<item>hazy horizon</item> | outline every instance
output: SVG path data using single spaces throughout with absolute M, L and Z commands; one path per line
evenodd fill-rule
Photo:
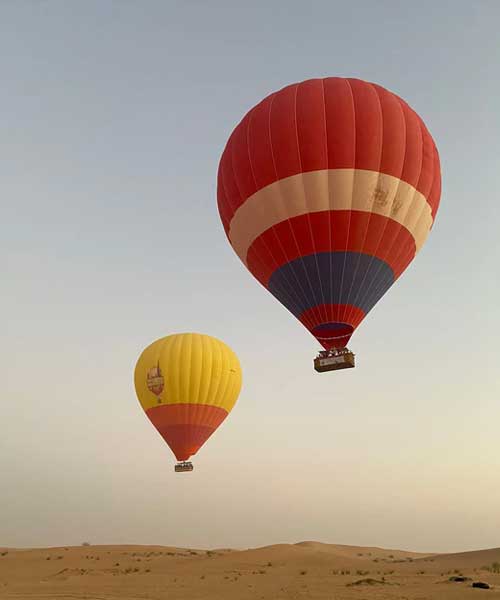
M 500 379 L 498 375 L 500 220 L 497 203 L 500 156 L 498 5 L 497 1 L 405 4 L 393 1 L 287 3 L 241 2 L 67 2 L 13 2 L 0 5 L 0 147 L 1 237 L 6 268 L 0 301 L 5 320 L 0 350 L 5 376 L 1 378 L 0 497 L 0 546 L 23 547 L 134 543 L 206 548 L 247 547 L 306 540 L 432 552 L 446 552 L 497 547 L 500 528 Z M 408 270 L 372 311 L 351 340 L 358 367 L 347 372 L 316 374 L 311 365 L 318 346 L 310 334 L 245 270 L 226 239 L 216 207 L 216 168 L 227 138 L 246 111 L 267 94 L 293 81 L 334 75 L 357 77 L 378 83 L 401 96 L 423 117 L 440 151 L 443 180 L 441 206 L 429 239 Z M 142 349 L 160 336 L 183 331 L 201 331 L 226 341 L 241 358 L 244 388 L 231 415 L 195 458 L 193 474 L 174 474 L 174 457 L 144 415 L 133 389 L 133 368 Z

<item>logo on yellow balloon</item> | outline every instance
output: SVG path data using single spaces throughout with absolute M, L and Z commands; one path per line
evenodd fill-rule
M 157 397 L 158 403 L 161 403 L 161 399 L 160 395 L 163 391 L 164 387 L 164 380 L 159 364 L 157 366 L 153 367 L 148 371 L 147 376 L 147 386 L 150 391 Z

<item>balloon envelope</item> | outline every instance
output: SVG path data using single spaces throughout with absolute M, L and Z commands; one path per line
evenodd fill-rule
M 440 164 L 436 146 L 421 118 L 400 98 L 380 86 L 355 79 L 325 78 L 291 85 L 267 97 L 247 114 L 233 132 L 221 157 L 218 174 L 218 206 L 221 219 L 231 245 L 251 273 L 287 308 L 295 315 L 326 349 L 345 346 L 354 331 L 372 308 L 408 266 L 424 243 L 433 224 L 439 204 L 441 188 Z
M 241 388 L 242 376 L 238 358 L 226 344 L 210 336 L 196 333 L 170 335 L 155 341 L 142 352 L 135 369 L 135 388 L 140 403 L 150 420 L 167 443 L 179 461 L 183 461 L 194 455 L 224 420 L 235 404 Z

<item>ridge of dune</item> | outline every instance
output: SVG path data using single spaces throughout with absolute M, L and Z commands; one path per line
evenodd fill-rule
M 356 558 L 369 557 L 375 554 L 385 554 L 394 559 L 409 557 L 419 560 L 431 557 L 439 558 L 439 560 L 454 560 L 461 559 L 479 561 L 500 559 L 500 547 L 495 548 L 446 553 L 426 552 L 420 552 L 374 546 L 362 546 L 330 543 L 308 540 L 292 543 L 282 543 L 246 548 L 217 547 L 212 549 L 193 547 L 139 544 L 100 544 L 70 545 L 39 547 L 18 547 L 0 546 L 0 552 L 9 553 L 27 553 L 67 551 L 87 552 L 92 551 L 112 552 L 141 551 L 150 552 L 155 551 L 181 553 L 224 555 L 238 555 L 281 552 L 288 553 L 324 553 L 335 554 L 348 558 Z
M 458 564 L 467 563 L 476 566 L 488 565 L 494 562 L 500 562 L 500 547 L 495 548 L 476 550 L 454 553 L 444 553 L 438 555 L 440 562 L 453 562 Z
M 394 555 L 394 557 L 409 557 L 416 558 L 432 556 L 436 554 L 431 552 L 418 552 L 406 550 L 386 548 L 371 546 L 360 546 L 340 544 L 335 544 L 312 541 L 303 541 L 295 544 L 296 546 L 318 550 L 331 551 L 344 554 L 347 556 L 359 556 L 360 553 L 364 556 L 369 554 L 382 553 L 390 553 Z

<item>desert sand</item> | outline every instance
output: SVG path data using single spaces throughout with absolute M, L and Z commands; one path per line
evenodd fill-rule
M 347 599 L 453 600 L 483 597 L 500 599 L 500 573 L 491 572 L 491 564 L 500 563 L 500 548 L 453 554 L 427 554 L 378 548 L 302 542 L 297 544 L 282 544 L 247 550 L 216 549 L 206 550 L 156 546 L 87 546 L 34 549 L 0 549 L 0 598 L 23 600 L 75 600 L 80 599 L 119 600 L 185 600 L 308 599 L 341 600 Z M 472 588 L 472 581 L 488 582 L 492 587 L 488 590 Z M 471 579 L 463 582 L 449 581 L 451 577 L 461 575 Z

